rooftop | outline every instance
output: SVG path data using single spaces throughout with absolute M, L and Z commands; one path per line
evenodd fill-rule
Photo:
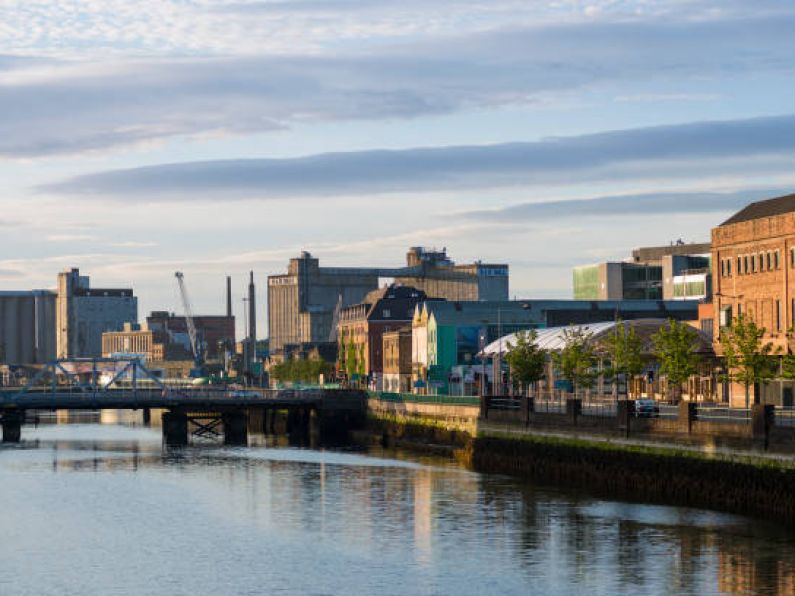
M 617 322 L 611 321 L 580 325 L 548 328 L 536 330 L 537 334 L 535 344 L 546 351 L 558 351 L 564 348 L 566 341 L 566 332 L 573 329 L 582 331 L 590 335 L 592 342 L 599 342 L 616 328 Z M 650 318 L 624 321 L 624 325 L 635 330 L 643 345 L 643 353 L 650 354 L 653 350 L 651 336 L 668 323 L 668 319 L 658 319 Z M 516 344 L 516 333 L 512 333 L 490 343 L 482 350 L 485 356 L 491 356 L 508 351 L 508 344 Z M 701 353 L 708 353 L 712 350 L 710 337 L 696 328 L 692 328 L 697 332 L 699 346 L 697 351 Z
M 795 194 L 788 195 L 754 202 L 749 204 L 730 218 L 723 222 L 720 226 L 725 226 L 767 217 L 771 217 L 788 213 L 795 212 Z

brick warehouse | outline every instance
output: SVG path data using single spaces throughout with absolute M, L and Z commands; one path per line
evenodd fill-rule
M 716 351 L 721 352 L 717 343 L 720 327 L 729 325 L 734 317 L 743 313 L 766 329 L 764 341 L 769 341 L 784 354 L 795 348 L 795 334 L 791 330 L 795 321 L 795 194 L 752 203 L 712 230 L 713 301 L 714 307 L 713 337 L 716 344 Z M 778 403 L 792 403 L 792 388 L 789 384 L 773 383 L 756 394 L 755 400 L 763 399 Z M 733 387 L 732 402 L 736 398 Z

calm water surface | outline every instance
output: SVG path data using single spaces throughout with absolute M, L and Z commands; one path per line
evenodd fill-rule
M 0 595 L 225 594 L 306 593 L 325 594 L 636 594 L 795 593 L 795 537 L 791 530 L 750 519 L 704 511 L 610 501 L 502 477 L 472 473 L 445 460 L 421 458 L 393 452 L 365 453 L 269 447 L 231 448 L 209 445 L 167 450 L 162 445 L 159 429 L 119 424 L 82 423 L 25 427 L 21 446 L 0 447 Z

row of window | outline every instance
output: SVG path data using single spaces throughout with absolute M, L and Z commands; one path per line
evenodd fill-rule
M 772 314 L 773 321 L 770 321 L 772 329 L 768 328 L 768 331 L 781 332 L 784 322 L 781 301 L 775 299 L 774 312 Z M 744 310 L 742 303 L 736 303 L 736 315 L 742 315 L 744 311 L 748 318 L 753 320 L 759 325 L 763 327 L 767 325 L 767 321 L 758 319 L 755 312 L 751 306 L 747 303 Z M 719 323 L 721 327 L 731 326 L 732 316 L 732 306 L 728 305 L 721 309 Z M 795 322 L 795 298 L 792 298 L 790 308 L 791 320 Z
M 775 250 L 745 255 L 740 255 L 736 257 L 736 261 L 731 258 L 722 259 L 720 265 L 721 277 L 731 277 L 733 273 L 733 263 L 737 262 L 735 270 L 737 275 L 743 275 L 753 273 L 777 270 L 781 268 L 780 250 Z M 792 267 L 795 267 L 795 249 L 790 250 Z

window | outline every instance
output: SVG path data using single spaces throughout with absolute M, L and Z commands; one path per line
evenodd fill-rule
M 743 265 L 744 273 L 747 274 L 750 272 L 750 268 L 749 257 L 748 255 L 744 255 L 743 260 Z
M 774 266 L 776 270 L 780 270 L 780 252 L 781 251 L 777 250 L 774 253 Z
M 766 267 L 768 271 L 772 270 L 772 254 L 769 250 L 766 256 Z
M 727 275 L 730 276 L 732 275 L 732 261 L 731 259 L 727 259 L 726 263 L 727 265 Z
M 765 253 L 760 253 L 758 256 L 758 270 L 761 272 L 765 271 Z
M 727 261 L 723 260 L 721 262 L 721 275 L 722 277 L 726 277 L 726 262 Z
M 390 318 L 391 314 L 391 313 L 390 309 L 384 309 L 383 312 L 383 317 L 386 318 Z
M 776 310 L 775 314 L 776 320 L 776 329 L 777 331 L 781 331 L 781 305 L 780 300 L 776 300 Z
M 731 325 L 732 315 L 732 306 L 726 306 L 721 308 L 719 318 L 719 323 L 720 327 L 728 327 Z

